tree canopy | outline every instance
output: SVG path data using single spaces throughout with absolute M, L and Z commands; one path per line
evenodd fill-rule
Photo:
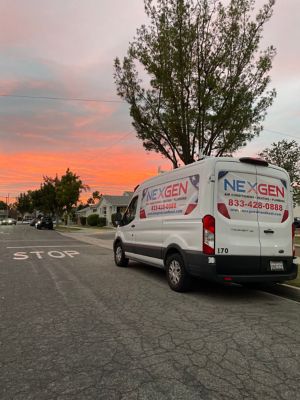
M 100 200 L 102 195 L 99 191 L 95 191 L 92 193 L 92 197 L 90 197 L 87 201 L 87 203 L 88 205 L 95 204 L 97 200 Z
M 66 174 L 62 176 L 60 180 L 57 181 L 56 188 L 56 196 L 57 202 L 60 208 L 64 210 L 68 213 L 70 213 L 73 206 L 76 206 L 81 192 L 87 190 L 88 186 L 83 184 L 83 183 L 77 175 L 68 169 L 67 168 Z
M 293 191 L 293 195 L 294 203 L 300 204 L 300 147 L 295 140 L 289 141 L 284 139 L 276 143 L 272 143 L 271 148 L 266 148 L 258 155 L 263 158 L 269 162 L 285 169 L 289 174 Z
M 0 210 L 6 210 L 7 208 L 7 204 L 1 200 L 0 201 Z
M 17 198 L 16 204 L 16 208 L 23 216 L 26 212 L 31 213 L 33 212 L 33 207 L 31 195 L 31 193 L 33 192 L 29 191 L 26 193 L 20 193 L 20 194 Z
M 57 175 L 54 179 L 45 175 L 39 189 L 25 193 L 21 193 L 17 200 L 16 204 L 17 210 L 23 214 L 26 212 L 33 212 L 34 209 L 44 213 L 61 216 L 65 211 L 68 215 L 71 211 L 72 207 L 76 206 L 81 192 L 87 190 L 88 186 L 84 185 L 80 177 L 68 169 L 67 169 L 66 173 L 59 178 Z
M 259 49 L 264 25 L 271 17 L 275 0 L 268 0 L 255 17 L 254 12 L 255 0 L 230 0 L 228 5 L 224 5 L 220 0 L 156 0 L 144 0 L 146 13 L 149 19 L 149 26 L 143 25 L 137 30 L 136 38 L 129 44 L 128 51 L 122 62 L 119 58 L 115 58 L 115 71 L 114 75 L 118 94 L 129 103 L 133 125 L 146 150 L 160 153 L 172 162 L 175 168 L 181 162 L 188 164 L 196 160 L 202 155 L 227 155 L 237 150 L 260 133 L 267 108 L 271 105 L 275 94 L 275 90 L 267 90 L 270 80 L 269 73 L 276 50 L 271 45 L 264 50 Z

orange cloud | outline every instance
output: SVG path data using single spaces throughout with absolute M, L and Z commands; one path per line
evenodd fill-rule
M 22 152 L 7 154 L 3 154 L 0 159 L 0 196 L 6 196 L 9 192 L 11 197 L 16 196 L 20 193 L 39 188 L 40 184 L 43 180 L 43 176 L 49 176 L 54 177 L 57 173 L 59 177 L 69 168 L 79 176 L 85 184 L 90 186 L 91 191 L 99 190 L 102 194 L 120 194 L 127 190 L 132 191 L 137 184 L 146 179 L 157 174 L 158 165 L 166 169 L 170 169 L 170 165 L 157 154 L 146 155 L 142 149 L 133 148 L 127 149 L 125 154 L 123 147 L 119 146 L 106 153 L 100 154 L 98 151 L 90 150 L 86 152 L 77 150 L 68 152 Z M 88 193 L 82 197 L 90 196 Z

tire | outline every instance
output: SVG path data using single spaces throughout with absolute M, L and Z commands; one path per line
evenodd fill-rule
M 191 278 L 187 272 L 184 263 L 182 256 L 178 253 L 174 253 L 167 258 L 166 263 L 166 270 L 167 280 L 169 285 L 172 290 L 179 292 L 184 292 L 190 289 L 191 282 Z
M 114 258 L 116 266 L 121 267 L 127 267 L 129 259 L 125 257 L 124 249 L 123 251 L 122 243 L 120 241 L 116 243 L 114 247 Z

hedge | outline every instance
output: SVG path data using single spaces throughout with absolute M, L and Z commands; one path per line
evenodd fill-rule
M 92 214 L 87 217 L 87 224 L 90 226 L 97 226 L 99 223 L 99 219 L 100 219 L 98 214 Z

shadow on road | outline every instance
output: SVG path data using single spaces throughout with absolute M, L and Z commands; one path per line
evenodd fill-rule
M 272 290 L 278 289 L 270 286 L 259 285 L 251 287 L 247 287 L 239 284 L 222 284 L 194 278 L 192 282 L 191 289 L 184 295 L 192 294 L 193 296 L 198 295 L 218 299 L 224 301 L 232 302 L 234 300 L 240 301 L 247 300 L 255 297 L 256 301 L 260 297 L 265 299 L 265 291 L 272 293 Z M 128 267 L 129 268 L 137 273 L 154 281 L 166 286 L 166 290 L 171 290 L 168 286 L 167 280 L 163 269 L 131 261 Z

